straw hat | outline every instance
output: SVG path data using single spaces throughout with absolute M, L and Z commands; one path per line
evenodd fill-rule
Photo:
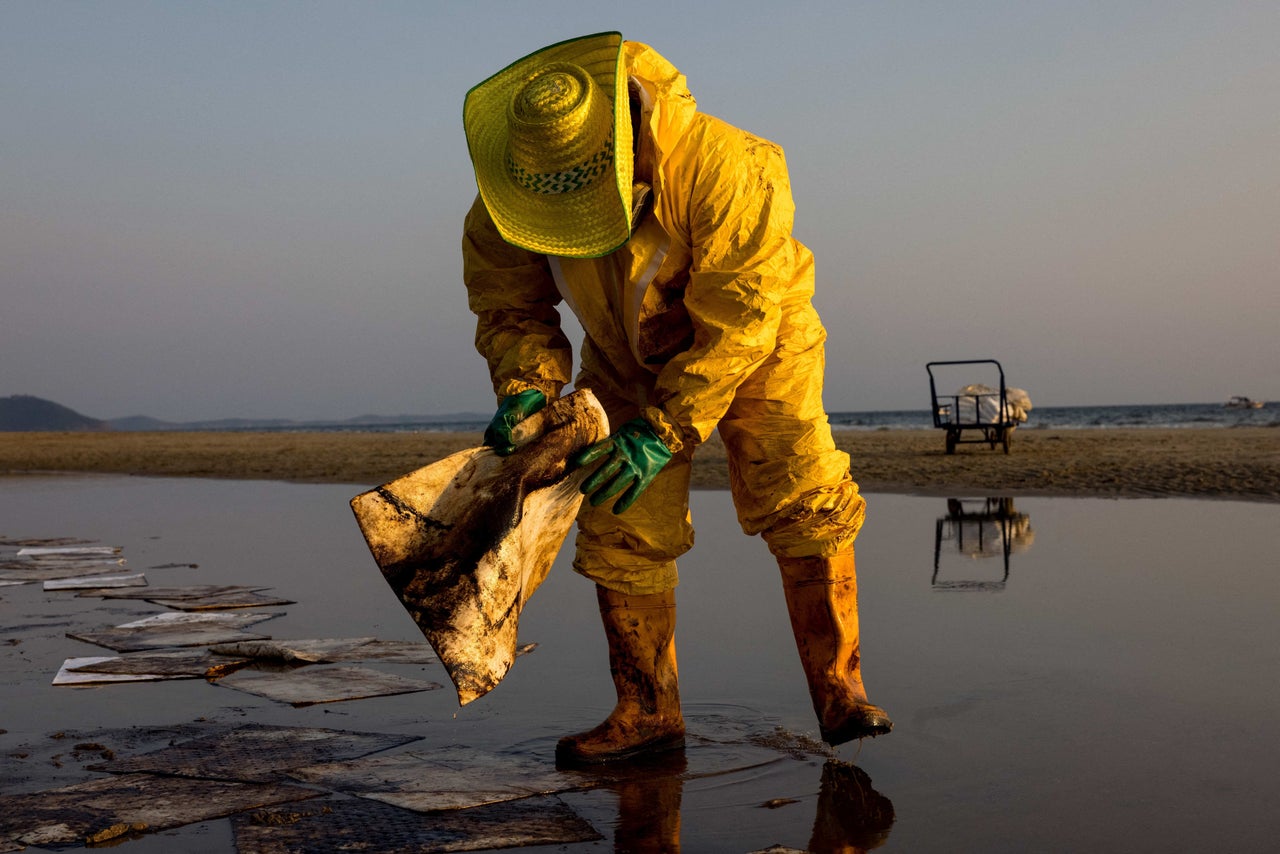
M 551 45 L 519 60 L 469 90 L 464 103 L 464 127 L 481 197 L 501 235 L 509 242 L 532 251 L 566 257 L 598 257 L 614 250 L 629 239 L 633 166 L 631 126 L 620 33 L 612 32 L 591 35 Z

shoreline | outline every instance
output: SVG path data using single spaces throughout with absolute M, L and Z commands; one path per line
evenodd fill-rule
M 944 454 L 942 431 L 933 430 L 834 430 L 837 446 L 851 454 L 853 475 L 864 492 L 931 495 L 1134 497 L 1191 497 L 1280 503 L 1280 429 L 1264 427 L 1215 427 L 1211 428 L 1159 428 L 1023 429 L 1014 433 L 1010 455 L 981 444 L 961 444 L 954 455 Z M 0 433 L 0 478 L 50 473 L 107 474 L 377 485 L 480 442 L 479 432 L 172 432 Z M 694 456 L 694 489 L 728 489 L 728 476 L 723 447 L 715 436 Z

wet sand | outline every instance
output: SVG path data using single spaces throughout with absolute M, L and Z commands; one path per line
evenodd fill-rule
M 838 445 L 852 455 L 854 475 L 865 492 L 931 495 L 969 494 L 1113 497 L 1205 497 L 1280 502 L 1280 428 L 1233 428 L 1052 430 L 1027 428 L 1014 433 L 1010 455 L 981 444 L 961 444 L 954 455 L 945 455 L 941 431 L 836 431 Z M 0 475 L 49 471 L 362 484 L 382 483 L 455 451 L 479 444 L 477 433 L 123 432 L 119 433 L 0 433 Z M 694 486 L 703 489 L 726 489 L 728 478 L 722 444 L 715 436 L 695 457 Z

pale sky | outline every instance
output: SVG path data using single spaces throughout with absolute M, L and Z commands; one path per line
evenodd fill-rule
M 476 191 L 460 122 L 466 89 L 517 58 L 551 42 L 611 29 L 653 46 L 685 73 L 701 110 L 776 141 L 786 150 L 797 207 L 796 234 L 817 255 L 818 305 L 829 331 L 826 401 L 830 411 L 928 408 L 927 361 L 995 357 L 1038 406 L 1221 401 L 1233 393 L 1280 401 L 1280 2 L 1173 2 L 750 2 L 171 2 L 4 0 L 0 19 L 0 396 L 33 393 L 102 419 L 141 414 L 177 421 L 225 417 L 344 418 L 365 414 L 489 412 L 494 402 L 461 282 L 460 220 Z

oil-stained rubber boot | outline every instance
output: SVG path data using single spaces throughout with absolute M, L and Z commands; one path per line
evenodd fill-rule
M 570 767 L 620 761 L 644 754 L 684 747 L 685 729 L 680 706 L 674 637 L 675 619 L 675 591 L 629 597 L 597 585 L 597 595 L 609 651 L 610 667 L 618 698 L 615 708 L 605 721 L 589 731 L 564 737 L 556 746 L 557 766 Z
M 834 746 L 853 739 L 888 733 L 894 725 L 885 711 L 869 702 L 861 677 L 856 575 L 854 553 L 829 557 L 779 558 L 784 590 L 794 635 L 823 740 Z

